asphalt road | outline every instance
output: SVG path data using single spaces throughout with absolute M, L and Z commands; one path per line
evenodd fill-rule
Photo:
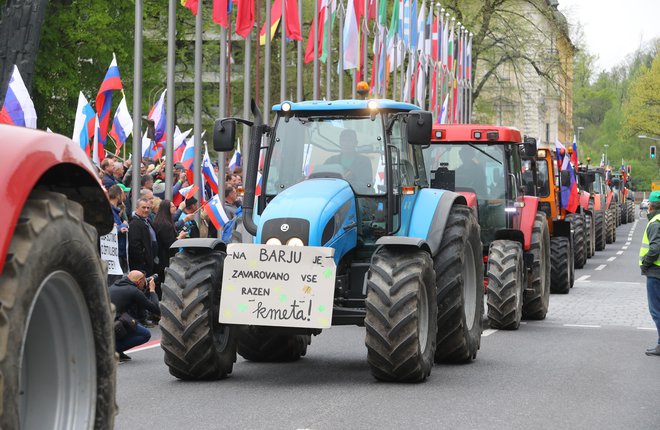
M 427 382 L 416 384 L 396 384 L 377 382 L 371 376 L 367 365 L 363 327 L 338 327 L 327 330 L 313 339 L 306 357 L 296 363 L 274 364 L 251 363 L 239 358 L 229 379 L 212 382 L 182 382 L 170 376 L 163 362 L 163 352 L 157 344 L 159 330 L 153 329 L 155 345 L 129 353 L 134 360 L 118 366 L 117 401 L 120 410 L 116 420 L 117 429 L 336 429 L 340 428 L 381 429 L 447 428 L 454 429 L 660 429 L 660 358 L 644 356 L 644 350 L 654 344 L 657 336 L 646 305 L 645 278 L 638 273 L 637 256 L 646 220 L 619 226 L 616 242 L 590 259 L 584 269 L 576 271 L 577 282 L 569 295 L 552 295 L 547 320 L 526 323 L 514 332 L 489 330 L 485 331 L 477 361 L 466 365 L 438 365 Z

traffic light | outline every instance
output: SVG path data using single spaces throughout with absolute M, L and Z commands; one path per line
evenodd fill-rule
M 651 159 L 655 159 L 656 157 L 656 147 L 657 146 L 654 145 L 650 146 L 650 157 Z

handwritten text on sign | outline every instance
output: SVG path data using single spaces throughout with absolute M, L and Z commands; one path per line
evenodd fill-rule
M 335 275 L 336 267 L 333 259 L 334 249 L 322 247 L 275 246 L 251 244 L 228 244 L 224 267 L 219 321 L 222 323 L 252 325 L 315 328 L 327 328 L 331 325 L 335 283 Z
M 100 237 L 100 249 L 101 259 L 105 261 L 108 265 L 108 275 L 122 275 L 123 272 L 120 266 L 118 255 L 118 248 L 117 227 L 115 226 L 112 231 L 108 234 Z

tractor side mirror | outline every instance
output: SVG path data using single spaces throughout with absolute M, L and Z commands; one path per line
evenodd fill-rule
M 226 118 L 228 119 L 220 119 L 215 121 L 213 136 L 213 146 L 216 152 L 227 152 L 232 150 L 235 146 L 236 130 L 236 121 L 233 119 Z
M 433 122 L 432 113 L 427 111 L 414 111 L 409 113 L 407 124 L 407 135 L 409 144 L 416 145 L 428 145 L 430 142 Z
M 525 137 L 524 142 L 524 150 L 525 156 L 530 157 L 535 157 L 537 154 L 537 142 L 535 138 L 529 137 Z
M 562 170 L 560 174 L 560 179 L 561 185 L 567 186 L 570 185 L 570 172 L 567 170 Z

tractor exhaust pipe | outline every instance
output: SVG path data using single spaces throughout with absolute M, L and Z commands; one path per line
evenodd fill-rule
M 259 155 L 264 128 L 262 114 L 253 98 L 251 101 L 251 111 L 254 118 L 248 150 L 247 168 L 245 178 L 245 189 L 243 205 L 242 204 L 244 215 L 243 220 L 243 224 L 245 228 L 252 236 L 256 236 L 258 226 L 253 222 L 253 213 L 255 198 L 256 181 L 259 164 Z

